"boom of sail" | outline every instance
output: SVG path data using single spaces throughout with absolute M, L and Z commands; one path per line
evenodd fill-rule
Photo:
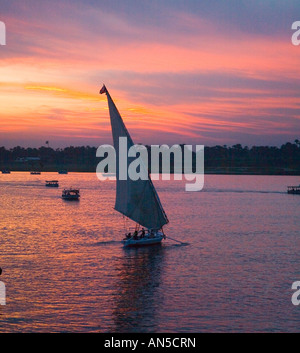
M 119 145 L 120 137 L 127 137 L 127 157 L 128 155 L 128 149 L 134 145 L 131 137 L 123 122 L 122 118 L 109 93 L 104 84 L 99 93 L 105 93 L 107 97 L 112 131 L 114 147 L 116 152 L 116 181 L 117 179 L 116 192 L 115 209 L 122 214 L 146 228 L 156 230 L 160 229 L 169 222 L 148 172 L 148 168 L 144 165 L 143 165 L 149 177 L 145 180 L 140 179 L 136 180 L 131 180 L 128 175 L 126 180 L 120 180 Z M 128 157 L 127 161 L 128 165 L 135 158 L 131 157 Z

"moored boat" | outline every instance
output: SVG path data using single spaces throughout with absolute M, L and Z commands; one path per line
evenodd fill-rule
M 59 169 L 58 174 L 68 174 L 68 171 L 66 170 L 60 170 Z
M 287 193 L 290 194 L 300 194 L 300 183 L 299 186 L 288 186 L 287 189 Z
M 65 200 L 79 200 L 80 196 L 80 191 L 79 189 L 75 189 L 72 188 L 68 189 L 64 189 L 62 193 L 62 198 Z
M 33 175 L 39 175 L 42 173 L 39 171 L 31 171 L 30 174 Z
M 58 180 L 53 180 L 49 181 L 46 181 L 46 182 L 45 186 L 50 187 L 58 187 L 59 185 Z
M 4 169 L 6 170 L 2 170 L 2 174 L 10 174 L 11 173 L 10 170 Z

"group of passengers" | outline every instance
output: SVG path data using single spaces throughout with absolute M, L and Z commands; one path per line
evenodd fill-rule
M 133 234 L 130 231 L 127 235 L 126 233 L 126 239 L 131 239 L 131 238 L 135 240 L 139 240 L 144 238 L 146 234 L 146 232 L 144 228 L 141 229 L 143 230 L 137 231 L 139 230 L 135 230 Z M 149 237 L 153 237 L 154 235 L 154 234 L 153 230 L 150 230 L 149 233 Z

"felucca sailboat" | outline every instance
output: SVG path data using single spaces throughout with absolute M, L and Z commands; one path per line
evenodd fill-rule
M 116 152 L 116 191 L 115 210 L 137 223 L 134 233 L 127 233 L 123 240 L 124 246 L 139 246 L 156 244 L 160 243 L 165 237 L 163 230 L 163 226 L 169 222 L 153 184 L 149 174 L 147 166 L 143 165 L 148 175 L 146 180 L 139 179 L 135 180 L 131 180 L 127 174 L 126 180 L 120 179 L 119 148 L 119 137 L 127 137 L 127 149 L 126 154 L 128 155 L 128 151 L 134 144 L 130 135 L 126 128 L 121 116 L 104 84 L 100 91 L 100 94 L 105 93 L 107 97 L 111 124 L 114 148 Z M 130 162 L 130 156 L 127 161 Z M 131 157 L 132 161 L 135 159 Z

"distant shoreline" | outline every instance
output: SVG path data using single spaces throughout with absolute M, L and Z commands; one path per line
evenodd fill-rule
M 297 138 L 293 143 L 287 142 L 280 147 L 268 146 L 253 146 L 249 148 L 240 144 L 233 145 L 232 147 L 219 145 L 212 147 L 204 146 L 204 166 L 205 174 L 228 175 L 279 175 L 300 176 L 300 142 Z M 97 157 L 97 151 L 96 147 L 84 146 L 72 146 L 61 149 L 53 149 L 49 147 L 31 148 L 26 149 L 19 146 L 9 149 L 0 146 L 0 171 L 6 169 L 12 171 L 26 171 L 57 172 L 61 170 L 65 170 L 69 172 L 90 172 L 95 173 L 98 163 L 105 157 Z M 169 152 L 171 174 L 174 170 L 174 165 L 175 153 L 170 151 Z M 193 171 L 197 165 L 196 155 L 193 151 L 192 160 Z M 182 168 L 185 162 L 184 145 L 180 145 L 182 149 L 181 153 L 182 159 Z M 150 146 L 146 146 L 150 157 L 148 162 L 149 169 L 152 166 Z M 160 171 L 162 170 L 162 160 L 160 159 L 159 163 Z
M 246 170 L 246 168 L 242 168 L 245 170 L 236 170 L 236 168 L 228 168 L 224 169 L 220 168 L 206 168 L 204 174 L 209 175 L 261 175 L 272 176 L 270 175 L 279 176 L 300 176 L 300 171 L 284 170 Z M 50 168 L 48 169 L 34 169 L 10 168 L 12 169 L 7 168 L 11 173 L 18 172 L 22 172 L 29 173 L 34 170 L 38 170 L 42 173 L 57 173 L 59 176 L 58 170 Z M 70 173 L 96 173 L 96 169 L 92 170 L 88 168 L 86 169 L 75 168 L 70 169 L 64 168 Z M 175 174 L 172 172 L 171 170 L 171 174 Z M 65 173 L 60 175 L 66 175 Z M 163 173 L 158 173 L 161 174 Z

